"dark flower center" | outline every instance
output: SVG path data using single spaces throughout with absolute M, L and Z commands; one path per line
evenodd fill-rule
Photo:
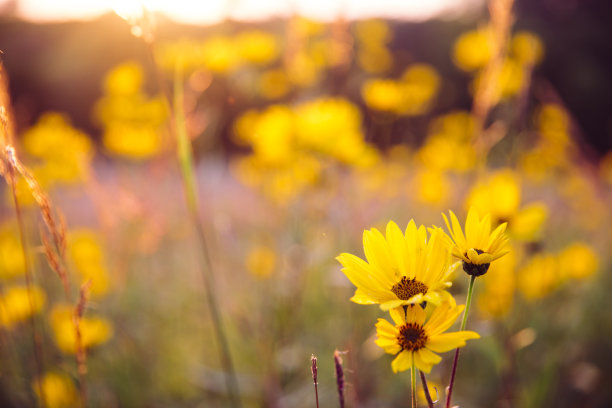
M 401 346 L 402 350 L 416 351 L 425 347 L 428 338 L 422 326 L 418 324 L 414 323 L 407 323 L 399 329 L 399 336 L 397 337 L 398 343 Z
M 463 261 L 463 269 L 468 275 L 473 276 L 480 276 L 485 274 L 489 270 L 490 263 L 482 264 L 479 265 L 470 263 Z M 484 253 L 484 251 L 478 249 L 474 249 L 479 255 Z M 467 251 L 465 255 L 467 258 Z
M 404 275 L 401 280 L 397 283 L 392 286 L 391 291 L 401 300 L 408 300 L 412 297 L 420 293 L 425 294 L 427 293 L 428 287 L 423 283 L 414 279 L 409 279 Z

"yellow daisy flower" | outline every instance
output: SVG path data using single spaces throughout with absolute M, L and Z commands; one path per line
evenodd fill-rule
M 505 234 L 507 223 L 502 223 L 491 233 L 491 221 L 489 213 L 481 218 L 473 206 L 468 212 L 465 228 L 465 236 L 457 218 L 454 213 L 450 211 L 451 224 L 445 214 L 442 214 L 444 218 L 445 222 L 454 242 L 452 246 L 452 254 L 457 258 L 463 260 L 463 268 L 466 273 L 472 276 L 480 276 L 486 273 L 491 262 L 501 257 L 509 252 L 506 248 L 508 243 L 508 239 Z
M 384 319 L 379 319 L 376 325 L 378 339 L 374 342 L 387 353 L 397 355 L 391 364 L 394 373 L 411 369 L 414 361 L 415 367 L 425 373 L 429 373 L 433 365 L 437 364 L 441 361 L 441 357 L 434 353 L 441 353 L 465 346 L 466 340 L 480 338 L 479 334 L 472 331 L 463 331 L 444 333 L 454 322 L 464 309 L 463 305 L 457 306 L 452 298 L 436 307 L 426 323 L 426 311 L 416 304 L 405 308 L 401 307 L 389 310 L 395 326 Z
M 451 265 L 450 251 L 443 231 L 438 228 L 430 229 L 430 236 L 428 241 L 426 228 L 423 226 L 417 227 L 412 219 L 403 234 L 397 224 L 391 221 L 386 226 L 386 237 L 375 228 L 364 231 L 363 238 L 364 250 L 367 262 L 356 256 L 348 253 L 343 253 L 336 258 L 343 266 L 342 270 L 348 278 L 357 288 L 351 300 L 359 304 L 380 304 L 381 309 L 388 310 L 399 306 L 429 302 L 438 304 L 445 298 L 451 295 L 443 289 L 451 286 L 450 275 L 455 271 L 455 265 Z

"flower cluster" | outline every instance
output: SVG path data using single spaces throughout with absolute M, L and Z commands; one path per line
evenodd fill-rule
M 508 239 L 505 234 L 507 224 L 503 223 L 492 230 L 490 215 L 480 216 L 473 206 L 468 213 L 464 231 L 454 213 L 450 211 L 450 220 L 443 214 L 450 236 L 438 227 L 417 226 L 413 219 L 409 222 L 404 233 L 392 220 L 387 224 L 385 236 L 376 228 L 364 231 L 363 243 L 366 260 L 344 252 L 336 258 L 342 264 L 344 273 L 357 288 L 351 300 L 359 304 L 379 304 L 381 309 L 389 312 L 393 323 L 381 318 L 376 325 L 377 337 L 376 344 L 386 352 L 396 356 L 391 365 L 394 373 L 410 369 L 414 378 L 416 369 L 428 374 L 443 358 L 436 354 L 465 346 L 467 340 L 479 338 L 479 333 L 464 330 L 467 313 L 466 309 L 460 332 L 446 332 L 467 306 L 457 305 L 453 296 L 445 289 L 450 288 L 455 271 L 461 263 L 464 271 L 472 277 L 467 304 L 469 309 L 474 278 L 486 274 L 490 264 L 508 253 Z

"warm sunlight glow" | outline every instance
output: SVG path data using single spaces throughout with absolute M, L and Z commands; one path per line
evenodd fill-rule
M 423 20 L 446 12 L 461 11 L 483 1 L 479 0 L 430 0 L 426 2 L 419 0 L 332 0 L 208 0 L 199 2 L 188 0 L 175 0 L 171 1 L 157 0 L 111 0 L 90 0 L 86 1 L 72 0 L 58 0 L 51 2 L 43 0 L 20 0 L 18 4 L 18 14 L 28 19 L 39 21 L 50 21 L 94 18 L 98 15 L 114 11 L 124 18 L 134 17 L 140 14 L 143 6 L 148 10 L 154 12 L 162 12 L 170 18 L 184 23 L 199 24 L 211 24 L 228 17 L 239 20 L 259 20 L 271 17 L 282 17 L 297 13 L 319 20 L 332 20 L 340 16 L 353 19 L 375 16 L 416 20 Z M 9 0 L 0 0 L 0 6 L 11 1 Z

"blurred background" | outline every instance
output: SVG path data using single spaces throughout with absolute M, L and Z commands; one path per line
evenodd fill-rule
M 208 271 L 230 350 L 243 407 L 314 407 L 310 355 L 319 357 L 319 394 L 322 407 L 337 405 L 333 350 L 343 350 L 348 407 L 404 406 L 409 399 L 409 373 L 392 374 L 390 360 L 374 343 L 376 318 L 386 315 L 375 306 L 365 307 L 349 302 L 354 290 L 334 257 L 345 251 L 363 257 L 362 230 L 386 225 L 387 221 L 443 226 L 442 212 L 453 210 L 463 220 L 470 205 L 490 214 L 495 223 L 508 222 L 512 251 L 478 280 L 468 328 L 483 336 L 462 351 L 453 403 L 468 407 L 609 407 L 612 403 L 612 322 L 609 318 L 612 172 L 612 3 L 604 0 L 523 0 L 351 1 L 222 0 L 202 2 L 50 2 L 0 1 L 0 50 L 10 102 L 7 139 L 66 222 L 66 266 L 71 287 L 68 294 L 45 257 L 39 204 L 26 179 L 17 178 L 16 187 L 24 221 L 25 248 L 21 244 L 11 188 L 4 183 L 0 233 L 0 406 L 78 407 L 84 398 L 90 406 L 233 406 L 225 384 L 226 373 L 201 270 Z M 193 152 L 199 211 L 210 262 L 209 266 L 188 210 L 178 152 L 182 117 Z M 70 322 L 82 283 L 92 282 L 81 322 L 88 374 L 79 376 L 77 342 Z M 429 375 L 442 400 L 449 374 L 452 352 Z M 451 292 L 463 303 L 469 278 L 457 273 Z M 33 286 L 26 290 L 26 269 L 32 270 Z

